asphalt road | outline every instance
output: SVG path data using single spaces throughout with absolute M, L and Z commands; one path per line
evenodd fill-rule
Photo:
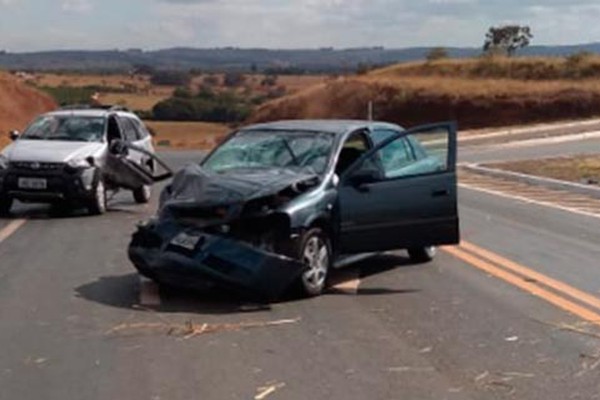
M 600 273 L 598 269 L 600 220 L 464 189 L 459 193 L 464 246 L 441 251 L 434 263 L 411 265 L 403 252 L 377 256 L 337 272 L 335 278 L 347 283 L 321 297 L 307 300 L 289 299 L 265 308 L 224 295 L 210 297 L 171 292 L 154 293 L 152 287 L 140 282 L 124 252 L 136 221 L 151 215 L 156 205 L 136 206 L 125 192 L 111 202 L 111 212 L 101 217 L 76 216 L 54 217 L 45 206 L 19 206 L 14 218 L 0 222 L 0 399 L 136 399 L 157 400 L 186 399 L 537 399 L 600 399 L 600 315 Z M 194 152 L 164 153 L 169 163 L 177 167 L 200 157 Z M 512 150 L 493 150 L 488 156 L 504 158 L 513 156 Z M 553 147 L 539 147 L 520 152 L 554 153 Z M 463 161 L 482 155 L 471 149 L 462 154 Z M 576 152 L 589 146 L 577 144 Z

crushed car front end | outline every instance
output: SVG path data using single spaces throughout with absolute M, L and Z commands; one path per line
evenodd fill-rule
M 129 249 L 129 257 L 140 273 L 162 284 L 199 290 L 204 290 L 216 287 L 230 289 L 266 299 L 277 298 L 306 271 L 306 265 L 292 257 L 289 249 L 294 247 L 302 224 L 298 216 L 316 215 L 322 201 L 319 196 L 311 193 L 320 192 L 320 179 L 315 175 L 291 172 L 286 170 L 271 170 L 224 176 L 208 173 L 199 166 L 193 165 L 176 175 L 174 182 L 165 189 L 161 197 L 161 205 L 158 217 L 140 225 L 133 236 Z

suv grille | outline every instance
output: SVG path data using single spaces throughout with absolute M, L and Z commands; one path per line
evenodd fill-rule
M 22 161 L 18 162 L 10 162 L 10 167 L 21 170 L 38 171 L 57 171 L 63 169 L 65 164 L 61 163 L 37 162 Z

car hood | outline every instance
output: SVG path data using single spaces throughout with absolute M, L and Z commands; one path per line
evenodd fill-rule
M 308 187 L 313 187 L 320 181 L 315 173 L 276 168 L 262 169 L 235 170 L 224 173 L 212 173 L 197 165 L 190 165 L 175 175 L 173 181 L 163 192 L 161 196 L 161 207 L 172 210 L 180 208 L 194 208 L 236 204 L 240 205 L 252 200 L 276 194 L 289 188 L 297 192 L 301 192 Z
M 67 162 L 72 160 L 84 158 L 95 155 L 105 147 L 105 143 L 87 142 L 57 141 L 19 139 L 6 148 L 2 153 L 11 161 L 27 161 L 50 162 Z

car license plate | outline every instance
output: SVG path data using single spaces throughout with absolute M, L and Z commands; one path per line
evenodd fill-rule
M 47 180 L 43 178 L 19 178 L 18 181 L 18 187 L 21 189 L 44 190 L 47 189 Z
M 193 251 L 201 240 L 202 236 L 192 235 L 182 232 L 173 238 L 170 243 L 171 245 L 183 248 L 188 250 Z

